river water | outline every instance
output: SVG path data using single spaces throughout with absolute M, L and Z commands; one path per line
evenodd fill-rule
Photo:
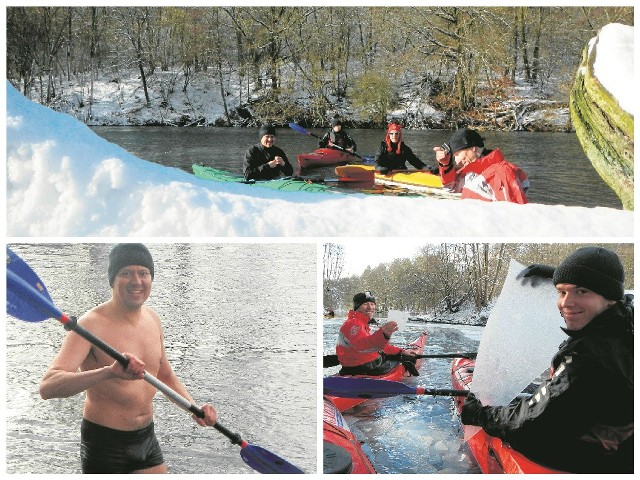
M 500 148 L 508 160 L 521 167 L 527 173 L 531 185 L 528 195 L 530 202 L 589 207 L 601 206 L 621 209 L 621 203 L 614 193 L 599 176 L 584 153 L 575 133 L 539 132 L 491 132 L 482 132 L 487 148 Z M 231 172 L 241 173 L 243 155 L 249 146 L 258 142 L 258 128 L 176 127 L 121 127 L 105 126 L 91 128 L 98 134 L 113 143 L 118 144 L 138 157 L 168 166 L 176 167 L 192 173 L 191 167 L 193 163 L 203 164 Z M 452 131 L 432 130 L 404 130 L 403 138 L 421 160 L 431 166 L 436 165 L 432 148 L 449 140 Z M 276 144 L 284 150 L 292 164 L 297 168 L 297 154 L 313 151 L 317 146 L 317 138 L 301 134 L 289 128 L 278 128 Z M 386 134 L 382 129 L 354 129 L 348 131 L 357 143 L 359 155 L 373 155 Z M 301 174 L 335 179 L 335 166 L 304 170 Z M 322 137 L 325 131 L 314 128 L 313 133 Z
M 154 244 L 148 245 L 155 262 L 155 278 L 148 303 L 160 316 L 163 325 L 167 355 L 174 370 L 198 403 L 211 402 L 217 409 L 220 423 L 252 444 L 265 448 L 310 473 L 317 472 L 317 399 L 316 246 L 308 244 Z M 39 381 L 58 350 L 65 332 L 59 322 L 26 323 L 9 316 L 6 320 L 6 466 L 6 473 L 63 474 L 80 473 L 79 450 L 79 430 L 82 413 L 83 395 L 45 401 L 38 394 Z M 48 289 L 56 305 L 68 314 L 79 315 L 111 296 L 107 277 L 107 257 L 111 244 L 36 244 L 11 246 L 36 272 Z M 212 428 L 199 428 L 188 414 L 159 394 L 154 400 L 156 430 L 170 473 L 191 474 L 253 473 L 240 457 L 240 448 Z
M 451 397 L 400 395 L 383 399 L 371 399 L 343 413 L 345 419 L 358 438 L 364 442 L 364 449 L 378 473 L 395 474 L 456 474 L 481 473 L 471 457 L 464 439 Z M 414 323 L 410 322 L 403 331 L 394 333 L 391 341 L 394 345 L 403 346 L 415 340 L 422 331 L 427 331 L 428 337 L 424 353 L 448 353 L 477 351 L 483 327 Z M 408 385 L 436 388 L 451 388 L 451 359 L 424 359 L 419 371 L 420 376 L 407 378 L 402 381 Z M 323 329 L 323 347 L 325 355 L 334 353 L 338 330 L 344 319 L 324 320 Z M 324 376 L 336 373 L 340 367 L 324 368 Z

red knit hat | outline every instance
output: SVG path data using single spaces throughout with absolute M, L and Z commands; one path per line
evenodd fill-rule
M 392 152 L 393 150 L 389 133 L 396 130 L 399 134 L 397 141 L 396 153 L 399 155 L 402 141 L 402 125 L 395 123 L 388 124 L 388 128 L 385 141 L 386 141 L 388 152 Z

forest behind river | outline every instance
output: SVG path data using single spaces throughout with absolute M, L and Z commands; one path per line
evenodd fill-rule
M 584 48 L 605 24 L 618 22 L 633 26 L 633 7 L 487 7 L 483 6 L 327 7 L 321 6 L 213 7 L 11 7 L 7 9 L 7 77 L 25 96 L 91 124 L 95 111 L 94 84 L 99 81 L 119 84 L 135 79 L 141 109 L 160 106 L 173 115 L 172 122 L 183 125 L 254 126 L 269 122 L 282 125 L 291 120 L 307 126 L 323 126 L 333 115 L 345 116 L 348 126 L 379 128 L 393 116 L 409 127 L 450 128 L 463 124 L 510 130 L 570 130 L 569 120 L 561 126 L 544 115 L 567 107 L 570 87 Z M 210 119 L 195 104 L 171 113 L 173 96 L 194 94 L 196 88 L 205 90 L 212 103 L 219 103 L 220 115 Z M 534 123 L 523 122 L 524 113 L 543 111 Z

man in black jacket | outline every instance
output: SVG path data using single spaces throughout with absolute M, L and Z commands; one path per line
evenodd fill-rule
M 245 180 L 269 180 L 277 178 L 282 174 L 290 177 L 293 173 L 293 168 L 283 150 L 275 146 L 275 127 L 268 125 L 260 128 L 259 134 L 260 142 L 248 148 L 246 152 L 243 164 L 244 176 Z
M 472 393 L 463 406 L 461 420 L 464 424 L 481 426 L 489 435 L 501 438 L 533 461 L 554 469 L 576 473 L 633 473 L 633 295 L 624 295 L 624 270 L 618 256 L 610 250 L 599 247 L 584 247 L 571 254 L 556 268 L 534 264 L 521 273 L 525 280 L 540 276 L 552 278 L 558 292 L 557 306 L 565 321 L 568 338 L 553 358 L 551 378 L 541 384 L 530 397 L 516 399 L 506 406 L 483 406 Z

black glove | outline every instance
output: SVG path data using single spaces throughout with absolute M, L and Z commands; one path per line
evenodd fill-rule
M 534 264 L 527 267 L 517 274 L 516 279 L 522 279 L 521 284 L 525 285 L 530 281 L 531 286 L 535 287 L 540 284 L 543 278 L 552 279 L 554 274 L 555 268 L 553 267 L 541 264 Z
M 466 425 L 481 425 L 480 422 L 483 407 L 481 403 L 475 396 L 473 393 L 469 393 L 462 407 L 460 418 L 461 422 Z

